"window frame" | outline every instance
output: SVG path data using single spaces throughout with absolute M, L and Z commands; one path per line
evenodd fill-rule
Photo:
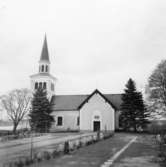
M 38 82 L 35 82 L 35 90 L 37 90 L 39 85 L 38 86 Z
M 45 81 L 43 84 L 43 89 L 47 89 L 47 83 Z
M 44 72 L 44 65 L 40 66 L 42 67 L 41 70 L 41 72 Z
M 80 126 L 80 117 L 78 115 L 77 120 L 77 126 Z
M 57 126 L 63 126 L 63 117 L 62 116 L 58 116 L 57 119 Z M 61 118 L 61 125 L 59 122 L 59 118 Z
M 45 72 L 48 72 L 48 65 L 46 65 L 45 70 Z

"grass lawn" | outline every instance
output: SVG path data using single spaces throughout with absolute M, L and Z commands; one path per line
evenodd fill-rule
M 113 167 L 159 167 L 159 165 L 156 161 L 157 153 L 157 148 L 155 144 L 155 142 L 152 135 L 138 135 L 138 137 L 136 141 L 129 147 L 127 148 L 125 152 L 123 152 L 120 156 L 115 162 L 113 165 Z
M 133 137 L 137 136 L 137 137 L 136 141 L 129 146 L 115 161 L 113 164 L 113 167 L 159 167 L 159 166 L 155 161 L 156 156 L 157 158 L 157 152 L 156 147 L 153 140 L 153 136 L 151 135 L 145 135 L 141 134 L 141 135 L 134 134 L 116 133 L 115 136 L 109 139 L 101 141 L 92 145 L 83 147 L 76 151 L 68 155 L 64 155 L 54 159 L 52 159 L 48 161 L 44 161 L 40 163 L 32 165 L 31 167 L 55 167 L 53 166 L 60 167 L 99 167 L 106 161 L 125 146 Z
M 42 163 L 32 165 L 31 167 L 55 167 L 53 166 L 60 167 L 87 167 L 91 166 L 93 167 L 97 167 L 101 166 L 104 162 L 112 156 L 118 151 L 125 145 L 133 138 L 133 135 L 119 134 L 117 133 L 115 136 L 109 139 L 101 141 L 97 143 L 87 146 L 83 147 L 68 155 L 65 155 L 48 161 L 40 162 Z

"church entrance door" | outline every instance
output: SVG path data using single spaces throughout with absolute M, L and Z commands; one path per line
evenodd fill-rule
M 94 121 L 93 124 L 93 131 L 100 131 L 100 121 Z

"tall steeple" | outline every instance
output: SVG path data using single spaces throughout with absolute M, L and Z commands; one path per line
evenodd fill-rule
M 38 88 L 42 88 L 46 90 L 47 91 L 47 95 L 49 99 L 50 100 L 52 96 L 53 95 L 55 94 L 55 90 L 56 78 L 52 75 L 50 73 L 50 64 L 48 48 L 47 43 L 47 39 L 45 34 L 42 50 L 39 61 L 39 72 L 36 74 L 30 76 L 31 78 L 31 87 L 33 92 L 35 92 Z
M 39 73 L 49 73 L 50 71 L 50 64 L 49 55 L 47 43 L 47 39 L 46 34 L 44 40 L 44 41 L 41 54 L 39 62 Z
M 49 56 L 48 48 L 47 43 L 47 38 L 45 33 L 45 36 L 42 50 L 41 54 L 40 61 L 46 61 L 50 63 Z

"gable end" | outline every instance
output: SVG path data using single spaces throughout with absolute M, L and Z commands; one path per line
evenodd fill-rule
M 93 93 L 88 96 L 79 106 L 78 108 L 79 110 L 86 104 L 84 103 L 88 103 L 88 102 L 93 95 L 95 94 L 99 94 L 105 101 L 106 102 L 110 104 L 112 108 L 114 108 L 116 111 L 116 107 L 103 95 L 100 91 L 96 89 Z

